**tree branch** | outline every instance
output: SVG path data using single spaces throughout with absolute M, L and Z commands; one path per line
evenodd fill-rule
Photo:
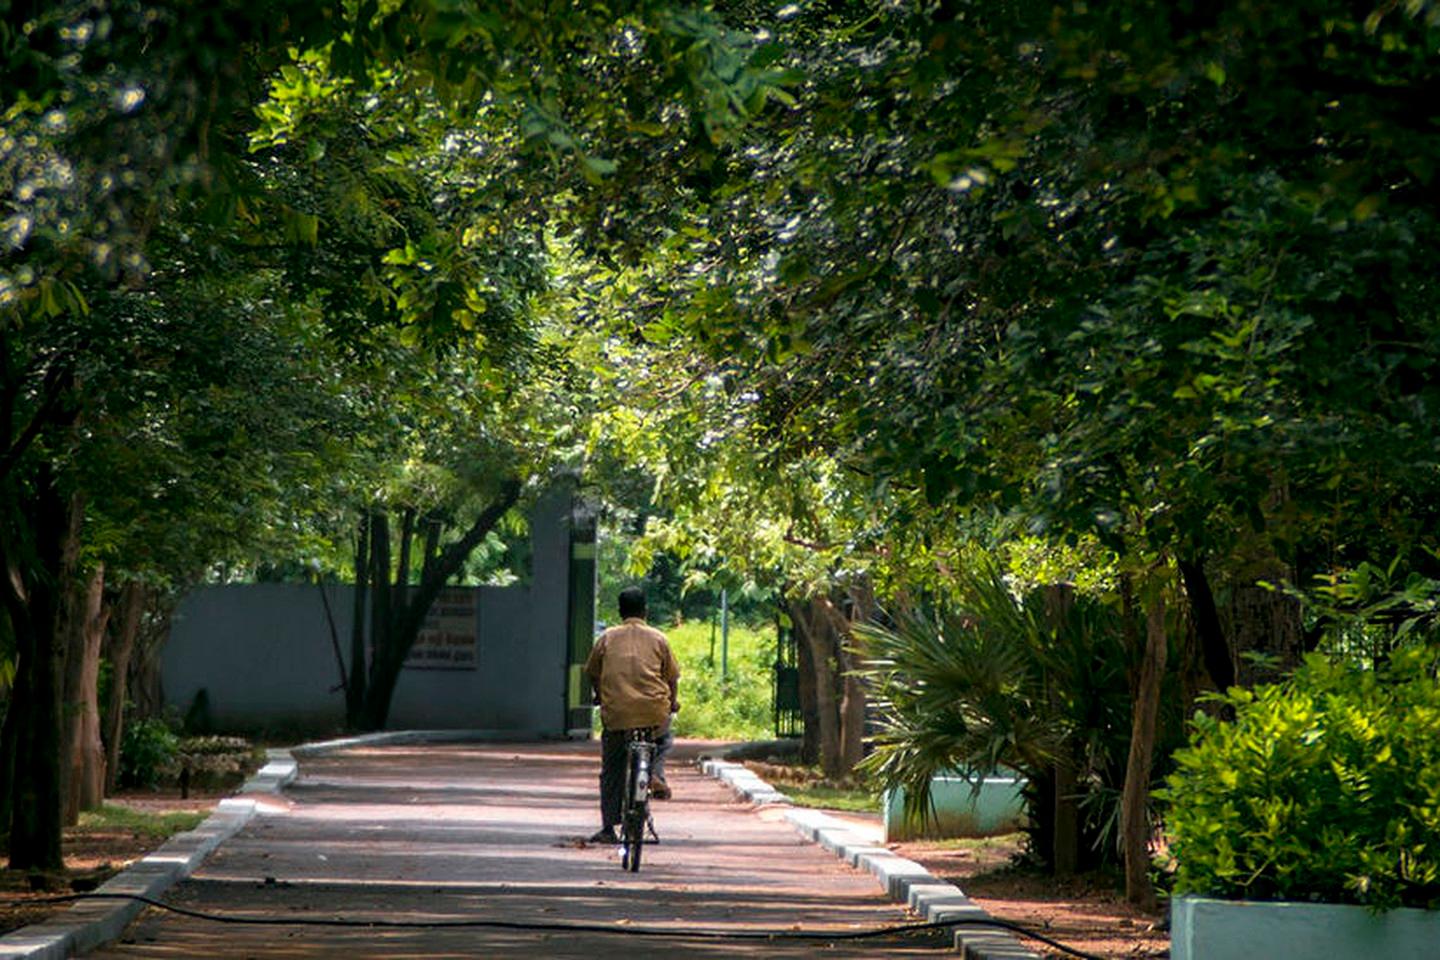
M 22 433 L 0 457 L 0 479 L 6 477 L 37 438 L 44 427 L 49 424 L 62 425 L 66 418 L 56 416 L 68 377 L 68 369 L 57 365 L 50 366 L 45 375 L 42 387 L 42 399 L 40 405 Z M 8 395 L 6 399 L 7 434 L 9 425 L 8 418 L 14 414 Z
M 405 607 L 399 625 L 398 636 L 407 642 L 413 639 L 439 592 L 499 520 L 517 501 L 522 488 L 519 481 L 507 479 L 496 499 L 479 515 L 461 538 L 446 549 L 426 573 L 410 601 Z M 408 654 L 408 649 L 393 651 L 401 659 Z

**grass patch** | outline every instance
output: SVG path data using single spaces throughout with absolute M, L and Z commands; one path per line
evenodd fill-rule
M 81 812 L 78 826 L 89 831 L 122 831 L 152 839 L 162 840 L 174 834 L 193 829 L 206 819 L 209 813 L 182 811 L 156 812 L 143 811 L 116 804 L 104 804 L 100 810 Z
M 1013 833 L 982 837 L 971 837 L 932 839 L 914 842 L 921 843 L 930 848 L 943 851 L 965 851 L 979 853 L 994 851 L 1010 853 L 1023 849 L 1028 839 L 1025 833 Z
M 694 621 L 664 628 L 681 668 L 680 697 L 682 708 L 673 727 L 677 736 L 710 739 L 745 740 L 769 739 L 774 736 L 772 696 L 775 638 L 773 628 L 758 630 L 731 623 L 725 677 L 721 676 L 722 646 L 718 628 L 715 632 L 714 653 L 711 658 L 711 628 L 708 622 Z
M 838 781 L 827 780 L 817 766 L 756 761 L 747 761 L 745 765 L 763 779 L 787 795 L 795 806 L 799 806 L 859 813 L 881 813 L 880 791 L 864 779 L 856 777 Z
M 862 813 L 880 813 L 880 799 L 876 794 L 860 788 L 851 788 L 821 785 L 805 786 L 787 786 L 780 788 L 796 806 Z

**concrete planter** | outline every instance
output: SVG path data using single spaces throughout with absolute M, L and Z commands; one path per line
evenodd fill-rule
M 1314 960 L 1381 960 L 1440 956 L 1440 911 L 1399 909 L 1376 915 L 1363 907 L 1319 903 L 1224 901 L 1191 896 L 1174 898 L 1171 908 L 1171 960 Z
M 919 824 L 907 824 L 903 818 L 904 790 L 886 790 L 883 798 L 885 839 L 889 842 L 926 838 L 979 837 L 1015 832 L 1022 826 L 1025 810 L 1021 793 L 1027 781 L 1018 777 L 985 777 L 977 793 L 971 781 L 956 775 L 934 777 L 931 782 L 931 795 L 935 817 Z

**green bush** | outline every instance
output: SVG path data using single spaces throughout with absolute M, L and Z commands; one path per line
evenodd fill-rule
M 716 640 L 715 663 L 710 660 L 710 625 L 702 621 L 664 628 L 681 667 L 680 696 L 682 711 L 676 718 L 674 730 L 677 736 L 716 739 L 752 740 L 773 738 L 772 688 L 775 643 L 774 630 L 757 630 L 736 625 L 731 626 L 727 677 L 720 677 L 720 642 Z
M 1403 905 L 1430 908 L 1440 905 L 1440 684 L 1436 683 L 1437 651 L 1403 650 L 1381 671 L 1360 671 L 1313 657 L 1286 683 L 1233 692 L 1222 699 L 1236 710 L 1233 723 L 1199 716 L 1190 746 L 1176 753 L 1177 768 L 1158 795 L 1169 804 L 1167 826 L 1175 892 L 1234 899 L 1323 901 L 1367 905 L 1379 910 Z
M 197 787 L 224 787 L 241 781 L 260 766 L 261 756 L 247 739 L 240 736 L 211 736 L 186 737 L 179 741 L 177 747 L 176 764 L 181 770 L 188 771 L 191 785 Z
M 123 786 L 152 788 L 175 774 L 179 739 L 168 723 L 159 718 L 146 718 L 133 721 L 126 725 L 122 736 L 120 758 L 120 781 Z

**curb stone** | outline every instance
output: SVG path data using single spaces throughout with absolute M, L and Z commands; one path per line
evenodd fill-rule
M 233 797 L 220 800 L 215 811 L 194 829 L 174 835 L 152 853 L 144 857 L 97 888 L 96 893 L 132 895 L 156 899 L 176 883 L 190 875 L 219 844 L 235 834 L 255 816 L 257 800 Z M 83 900 L 43 921 L 0 936 L 0 960 L 67 960 L 119 937 L 127 926 L 146 906 L 135 900 Z M 240 794 L 250 796 L 280 793 L 298 774 L 298 765 L 288 750 L 269 750 L 266 764 L 241 787 Z
M 872 873 L 893 900 L 904 902 L 927 922 L 990 919 L 988 914 L 954 885 L 935 877 L 919 865 L 856 833 L 846 822 L 816 810 L 789 806 L 790 800 L 740 764 L 726 760 L 704 759 L 701 763 L 702 772 L 729 785 L 740 797 L 760 805 L 786 805 L 785 818 L 801 835 L 854 866 Z M 955 949 L 964 960 L 1040 960 L 1039 955 L 1024 947 L 1012 934 L 995 928 L 957 927 L 954 934 Z
M 305 744 L 288 749 L 288 754 L 296 758 L 305 759 L 328 756 L 341 751 L 358 747 L 421 744 L 449 744 L 483 742 L 510 742 L 521 743 L 564 738 L 546 737 L 534 731 L 472 730 L 411 730 L 371 733 Z

